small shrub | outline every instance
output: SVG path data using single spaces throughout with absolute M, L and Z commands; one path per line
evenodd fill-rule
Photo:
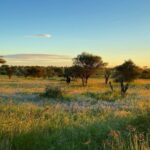
M 62 98 L 62 91 L 60 87 L 54 86 L 47 86 L 45 90 L 45 92 L 42 96 L 50 98 Z

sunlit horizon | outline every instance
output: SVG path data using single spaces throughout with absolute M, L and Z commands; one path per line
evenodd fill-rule
M 43 54 L 25 53 L 27 54 L 24 53 L 20 54 L 13 54 L 3 55 L 3 57 L 6 61 L 7 66 L 8 65 L 17 66 L 59 66 L 57 67 L 64 66 L 71 66 L 73 63 L 73 58 L 77 57 L 75 56 L 77 55 L 66 55 L 48 54 Z M 113 67 L 121 64 L 125 61 L 127 60 L 131 60 L 137 65 L 141 67 L 150 67 L 147 63 L 144 63 L 144 61 L 140 60 L 133 59 L 129 57 L 130 58 L 121 57 L 117 59 L 114 58 L 116 57 L 109 59 L 111 58 L 104 57 L 100 55 L 96 54 L 92 54 L 94 55 L 96 55 L 101 56 L 104 62 L 108 63 L 108 67 Z M 148 55 L 147 58 L 149 57 Z M 91 54 L 93 53 L 89 53 Z

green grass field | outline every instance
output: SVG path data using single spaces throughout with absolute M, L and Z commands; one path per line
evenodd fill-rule
M 80 80 L 75 81 L 68 85 L 60 78 L 55 78 L 47 80 L 45 79 L 40 79 L 28 78 L 28 79 L 13 77 L 10 81 L 6 76 L 1 76 L 0 79 L 0 149 L 3 150 L 149 150 L 150 148 L 150 80 L 138 80 L 131 84 L 128 93 L 126 97 L 121 97 L 120 94 L 118 85 L 116 83 L 114 93 L 110 92 L 109 86 L 105 85 L 103 79 L 90 79 L 87 87 L 82 87 Z M 51 98 L 41 96 L 45 89 L 48 85 L 53 87 L 58 85 L 62 91 L 62 98 Z

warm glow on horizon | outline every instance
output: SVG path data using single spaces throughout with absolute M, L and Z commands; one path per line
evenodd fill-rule
M 7 62 L 6 64 L 16 66 L 71 66 L 73 63 L 73 58 L 77 57 L 75 56 L 59 55 L 41 54 L 16 54 L 14 55 L 5 55 L 4 58 Z M 108 67 L 113 67 L 122 64 L 125 60 L 129 60 L 130 59 L 137 65 L 141 67 L 150 66 L 150 60 L 148 61 L 144 61 L 147 60 L 148 60 L 149 56 L 145 57 L 142 57 L 146 59 L 142 59 L 141 60 L 142 56 L 137 56 L 133 57 L 133 59 L 130 57 L 121 56 L 111 57 L 103 57 L 101 56 L 103 60 L 103 61 L 108 63 Z

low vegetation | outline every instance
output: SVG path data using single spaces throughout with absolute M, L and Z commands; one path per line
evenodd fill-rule
M 142 75 L 147 78 L 149 73 L 148 68 L 146 68 L 146 72 L 137 66 L 130 60 L 113 68 L 106 68 L 107 64 L 103 62 L 101 57 L 96 56 L 86 53 L 82 53 L 75 58 L 73 66 L 69 67 L 49 67 L 29 66 L 21 67 L 2 65 L 0 69 L 0 150 L 83 150 L 150 150 L 150 144 L 150 79 L 142 79 Z M 3 65 L 5 62 L 1 57 L 0 62 Z
M 9 149 L 13 150 L 17 149 L 26 150 L 30 149 L 33 150 L 37 149 L 41 150 L 58 149 L 72 149 L 76 150 L 85 149 L 103 149 L 108 150 L 113 149 L 124 150 L 122 149 L 133 150 L 138 150 L 142 149 L 146 150 L 150 148 L 150 136 L 149 138 L 150 129 L 149 124 L 150 120 L 149 116 L 150 96 L 149 91 L 146 87 L 150 84 L 150 80 L 138 80 L 134 82 L 126 97 L 121 97 L 118 84 L 114 85 L 119 89 L 113 93 L 110 91 L 109 86 L 105 84 L 103 80 L 93 79 L 89 80 L 89 83 L 87 87 L 83 87 L 79 84 L 81 80 L 74 81 L 69 85 L 59 78 L 48 80 L 30 78 L 26 79 L 13 77 L 11 81 L 4 76 L 0 78 L 0 88 L 1 92 L 0 97 L 0 126 L 1 124 L 0 133 L 0 148 L 5 150 Z M 41 96 L 39 95 L 47 92 L 49 97 Z M 60 92 L 63 97 L 57 97 L 55 93 Z M 62 91 L 56 88 L 56 85 L 62 88 Z M 48 85 L 52 85 L 49 88 L 45 89 Z M 68 96 L 68 100 L 64 98 Z M 51 98 L 56 96 L 57 98 Z
M 48 98 L 62 98 L 62 91 L 60 87 L 56 86 L 47 86 L 44 93 L 40 95 Z

